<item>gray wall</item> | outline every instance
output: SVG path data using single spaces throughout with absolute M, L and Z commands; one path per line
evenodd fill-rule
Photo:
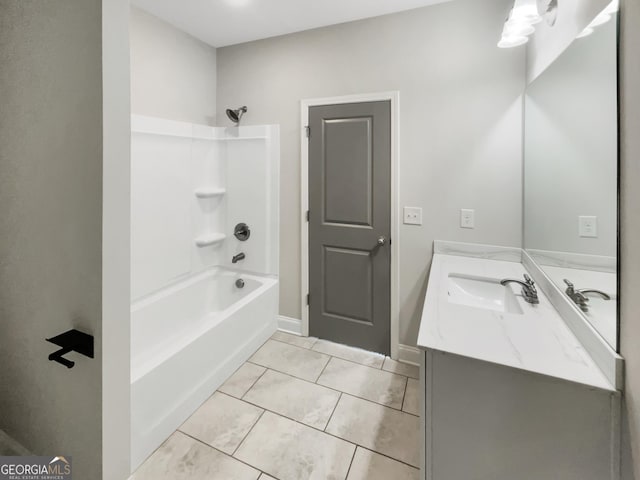
M 622 131 L 621 148 L 621 289 L 620 293 L 621 307 L 620 317 L 621 323 L 621 352 L 625 359 L 626 384 L 625 389 L 624 415 L 626 421 L 624 427 L 626 434 L 623 438 L 625 450 L 623 469 L 627 475 L 626 479 L 633 478 L 632 471 L 640 478 L 640 350 L 637 343 L 640 338 L 640 308 L 637 301 L 640 284 L 640 90 L 640 63 L 638 59 L 640 48 L 640 3 L 636 0 L 623 0 L 621 31 L 621 88 L 621 127 Z
M 102 171 L 101 0 L 0 0 L 0 323 L 0 427 L 37 455 L 73 455 L 74 478 L 93 480 L 101 478 L 101 361 Z M 94 361 L 79 356 L 75 369 L 70 370 L 46 359 L 56 348 L 45 342 L 45 338 L 61 333 L 74 326 L 95 335 L 97 349 Z
M 400 270 L 401 344 L 415 345 L 423 297 L 434 239 L 441 239 L 521 246 L 522 173 L 521 136 L 521 93 L 524 86 L 525 62 L 523 49 L 502 50 L 495 48 L 510 0 L 462 0 L 416 10 L 218 49 L 218 117 L 222 123 L 224 109 L 229 106 L 248 105 L 245 124 L 278 123 L 281 127 L 281 277 L 280 314 L 300 319 L 300 99 L 395 90 L 400 90 L 400 205 L 423 207 L 424 226 L 402 226 L 400 242 Z M 476 212 L 476 230 L 459 229 L 459 208 L 474 208 Z
M 216 103 L 216 49 L 194 38 L 152 15 L 137 8 L 131 8 L 130 34 L 131 50 L 131 113 L 202 124 L 215 125 Z

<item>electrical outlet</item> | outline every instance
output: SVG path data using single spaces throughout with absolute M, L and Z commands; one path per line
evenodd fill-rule
M 422 225 L 422 209 L 418 207 L 404 207 L 404 224 L 411 225 Z
M 461 209 L 460 214 L 460 228 L 466 228 L 471 229 L 475 228 L 475 211 L 472 209 Z
M 597 216 L 579 216 L 579 236 L 587 238 L 597 238 Z

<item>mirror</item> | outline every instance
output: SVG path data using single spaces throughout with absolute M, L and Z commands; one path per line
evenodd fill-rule
M 617 349 L 618 325 L 617 312 L 617 218 L 618 178 L 617 17 L 614 13 L 606 21 L 606 15 L 601 15 L 537 78 L 527 88 L 525 99 L 524 247 L 552 281 L 565 293 L 612 348 Z

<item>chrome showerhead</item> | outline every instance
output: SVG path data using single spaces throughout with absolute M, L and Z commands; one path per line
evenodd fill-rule
M 228 117 L 233 123 L 238 124 L 239 124 L 242 117 L 247 111 L 247 108 L 248 107 L 244 106 L 237 109 L 228 109 L 227 108 L 226 113 Z

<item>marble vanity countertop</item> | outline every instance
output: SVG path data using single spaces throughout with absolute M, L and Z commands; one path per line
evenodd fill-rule
M 540 302 L 537 306 L 526 303 L 522 297 L 520 285 L 511 283 L 507 286 L 515 295 L 523 314 L 507 313 L 453 303 L 449 302 L 449 274 L 456 274 L 498 279 L 507 278 L 522 279 L 527 270 L 518 262 L 450 255 L 434 254 L 417 343 L 420 348 L 437 350 L 558 378 L 610 391 L 616 391 L 543 293 L 538 289 Z

